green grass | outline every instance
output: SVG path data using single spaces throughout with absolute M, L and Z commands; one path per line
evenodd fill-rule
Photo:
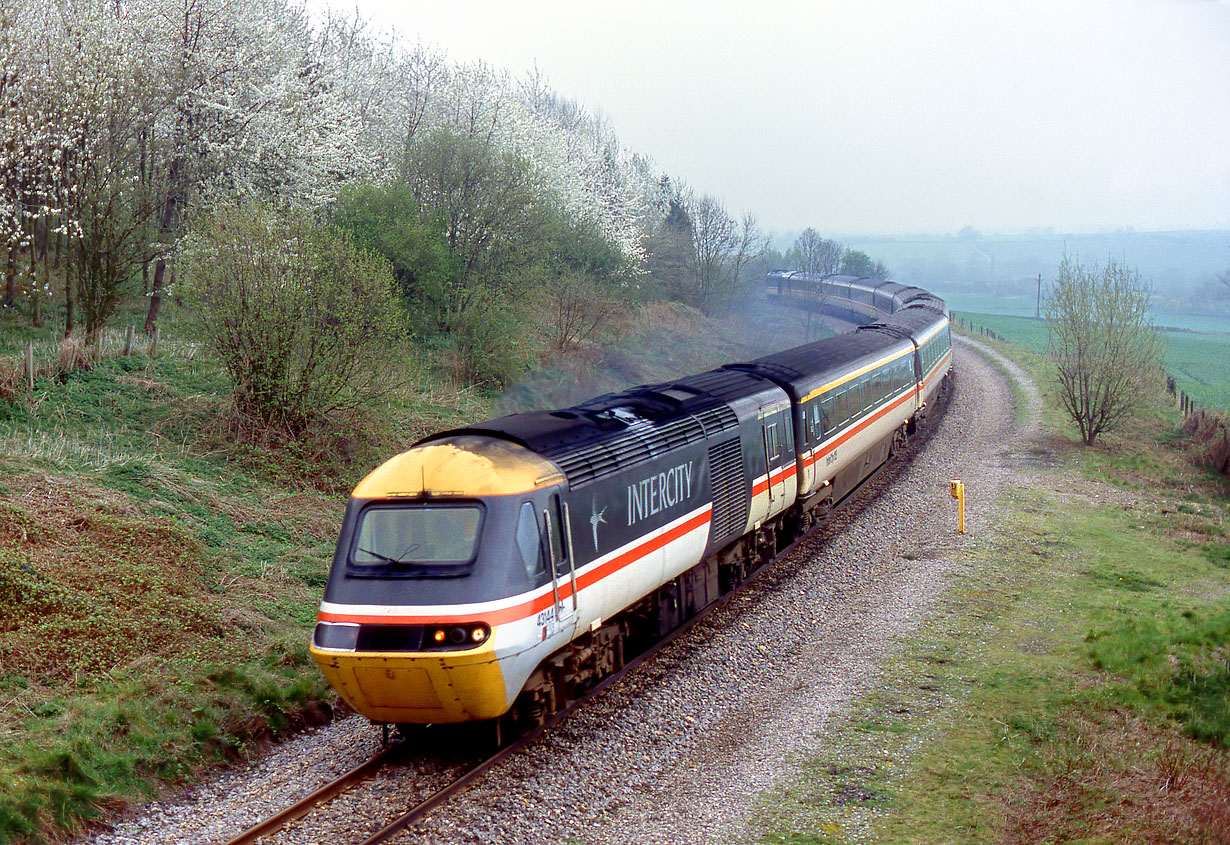
M 1230 332 L 1163 331 L 1165 369 L 1175 378 L 1179 389 L 1185 392 L 1201 407 L 1230 412 Z M 954 312 L 954 317 L 974 326 L 976 337 L 978 330 L 987 329 L 1007 340 L 1038 354 L 1045 354 L 1047 349 L 1046 323 L 1032 318 L 991 313 Z
M 38 838 L 50 827 L 73 829 L 103 811 L 155 793 L 158 784 L 182 781 L 202 765 L 221 763 L 243 755 L 266 737 L 280 735 L 307 724 L 318 724 L 329 717 L 328 692 L 319 676 L 308 668 L 310 657 L 304 642 L 281 643 L 262 659 L 238 665 L 209 666 L 184 659 L 160 672 L 156 680 L 131 677 L 99 685 L 86 694 L 70 686 L 28 708 L 18 738 L 0 748 L 0 766 L 7 788 L 0 795 L 0 841 L 20 837 Z
M 344 501 L 343 490 L 371 466 L 360 448 L 353 466 L 274 444 L 245 442 L 227 427 L 227 381 L 217 364 L 177 336 L 170 321 L 163 355 L 110 358 L 90 368 L 40 377 L 32 394 L 0 401 L 0 691 L 0 842 L 54 838 L 89 819 L 191 778 L 202 768 L 241 756 L 265 740 L 328 717 L 334 699 L 306 652 Z M 3 314 L 0 327 L 7 348 L 28 335 L 49 351 L 48 331 L 21 330 L 19 315 Z
M 1198 406 L 1230 412 L 1230 334 L 1196 334 L 1177 332 L 1165 332 L 1163 336 L 1166 342 L 1165 367 L 1175 378 L 1179 388 L 1191 396 Z

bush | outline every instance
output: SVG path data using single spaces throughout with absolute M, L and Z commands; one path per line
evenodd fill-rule
M 533 358 L 536 351 L 534 341 L 527 329 L 528 317 L 514 304 L 479 298 L 476 303 L 460 315 L 452 333 L 458 358 L 456 376 L 465 383 L 489 385 L 502 388 L 512 384 Z
M 1090 447 L 1102 432 L 1115 429 L 1134 414 L 1143 399 L 1160 392 L 1161 341 L 1149 321 L 1150 290 L 1134 270 L 1110 258 L 1105 268 L 1086 269 L 1077 259 L 1065 255 L 1042 311 L 1048 323 L 1050 355 L 1055 364 L 1057 388 L 1065 411 L 1078 428 L 1083 442 Z
M 237 409 L 272 424 L 298 432 L 337 413 L 364 407 L 391 388 L 391 373 L 404 334 L 388 263 L 357 247 L 334 228 L 318 228 L 304 215 L 275 216 L 268 208 L 248 206 L 223 211 L 202 222 L 189 237 L 185 250 L 188 282 L 183 293 L 232 380 Z

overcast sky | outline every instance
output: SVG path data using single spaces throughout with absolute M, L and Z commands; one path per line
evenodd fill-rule
M 437 45 L 456 61 L 480 59 L 520 75 L 536 62 L 557 91 L 607 115 L 626 147 L 651 156 L 662 170 L 725 200 L 733 212 L 750 211 L 778 234 L 811 225 L 827 236 L 955 232 L 965 225 L 1002 233 L 1049 226 L 1058 230 L 1230 228 L 1230 0 L 1123 0 L 1093 1 L 825 0 L 821 2 L 630 0 L 596 3 L 581 0 L 455 0 L 445 3 L 350 0 L 340 5 L 407 39 Z

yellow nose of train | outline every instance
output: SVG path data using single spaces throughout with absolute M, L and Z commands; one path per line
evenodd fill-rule
M 444 723 L 491 719 L 506 713 L 525 679 L 505 671 L 530 644 L 518 642 L 515 608 L 526 606 L 525 594 L 536 588 L 513 543 L 517 516 L 524 506 L 537 513 L 537 500 L 563 477 L 552 463 L 510 442 L 474 436 L 461 436 L 422 444 L 384 463 L 359 484 L 350 500 L 313 639 L 312 654 L 327 680 L 354 710 L 378 723 Z
M 489 641 L 473 651 L 453 654 L 446 657 L 385 652 L 342 654 L 313 649 L 317 662 L 328 681 L 353 709 L 376 722 L 401 723 L 447 723 L 489 719 L 502 715 L 510 707 L 503 675 L 492 645 Z

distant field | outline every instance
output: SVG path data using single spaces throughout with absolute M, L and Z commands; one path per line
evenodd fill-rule
M 1035 295 L 1023 296 L 1003 296 L 987 294 L 952 292 L 945 291 L 940 287 L 933 288 L 935 293 L 945 299 L 951 309 L 963 312 L 993 315 L 1008 315 L 1026 317 L 1033 317 L 1037 304 Z
M 1178 327 L 1185 321 L 1199 322 L 1211 327 L 1221 324 L 1221 331 L 1162 331 L 1166 345 L 1165 362 L 1167 371 L 1174 376 L 1179 388 L 1191 396 L 1198 406 L 1230 411 L 1230 321 L 1195 317 L 1181 318 L 1170 314 L 1158 319 L 1159 325 Z M 954 316 L 979 328 L 988 329 L 1005 338 L 1038 352 L 1046 352 L 1047 336 L 1045 323 L 1031 318 L 993 313 L 975 313 L 964 311 L 953 311 Z
M 1036 296 L 1005 296 L 951 292 L 947 292 L 937 289 L 936 293 L 945 299 L 951 310 L 973 314 L 1025 317 L 1034 317 L 1037 307 Z M 1217 316 L 1169 313 L 1152 313 L 1153 323 L 1158 327 L 1186 329 L 1199 332 L 1230 334 L 1230 318 Z

